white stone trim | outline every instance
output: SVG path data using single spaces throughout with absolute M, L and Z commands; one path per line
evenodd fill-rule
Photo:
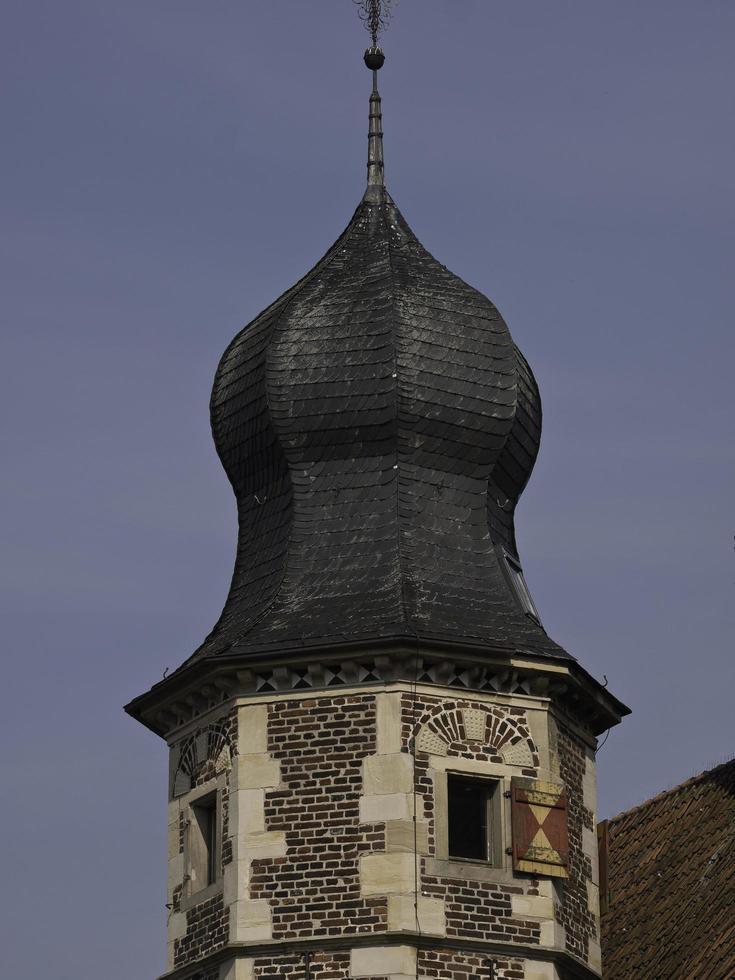
M 254 959 L 238 958 L 221 964 L 219 972 L 219 980 L 253 980 L 254 976 Z
M 252 899 L 250 893 L 251 868 L 253 859 L 286 856 L 287 848 L 285 832 L 266 830 L 265 809 L 265 791 L 280 786 L 280 762 L 269 755 L 267 741 L 268 705 L 247 703 L 237 706 L 238 754 L 231 775 L 229 806 L 230 831 L 232 843 L 232 862 L 225 868 L 224 903 L 229 910 L 230 942 L 258 942 L 272 939 L 272 912 L 268 899 Z
M 423 935 L 446 936 L 446 921 L 444 900 L 440 898 L 435 898 L 419 895 L 417 904 L 413 895 L 397 894 L 390 894 L 388 898 L 388 931 L 412 932 L 416 931 L 418 918 L 418 930 Z
M 416 974 L 417 951 L 414 947 L 404 946 L 383 946 L 352 948 L 350 956 L 350 978 L 358 978 L 379 976 L 415 978 Z

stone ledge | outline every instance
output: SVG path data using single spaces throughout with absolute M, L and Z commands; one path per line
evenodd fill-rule
M 174 969 L 161 975 L 157 980 L 197 980 L 205 969 L 211 969 L 239 958 L 252 959 L 262 957 L 289 956 L 312 952 L 346 952 L 373 946 L 378 942 L 383 946 L 409 946 L 415 949 L 464 953 L 468 955 L 526 960 L 531 975 L 526 980 L 558 980 L 557 976 L 548 972 L 549 965 L 563 973 L 565 980 L 601 980 L 599 972 L 565 949 L 551 948 L 539 945 L 458 938 L 442 938 L 397 932 L 392 934 L 377 934 L 311 938 L 295 940 L 276 940 L 241 942 L 233 940 L 220 950 L 189 965 Z M 532 977 L 535 970 L 538 978 Z

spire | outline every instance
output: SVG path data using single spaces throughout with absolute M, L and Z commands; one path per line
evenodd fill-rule
M 375 46 L 367 50 L 365 54 L 365 62 L 368 68 L 372 69 L 373 83 L 369 106 L 369 124 L 367 178 L 366 199 L 378 201 L 383 199 L 384 183 L 384 158 L 381 99 L 378 89 L 377 72 L 384 62 L 384 56 L 381 50 Z
M 390 19 L 392 0 L 353 0 L 360 8 L 360 16 L 371 37 L 371 46 L 365 51 L 364 62 L 373 75 L 373 86 L 370 98 L 369 121 L 369 134 L 366 201 L 381 203 L 385 200 L 384 179 L 384 161 L 381 98 L 378 90 L 377 73 L 385 62 L 385 57 L 378 43 L 379 36 L 387 26 Z

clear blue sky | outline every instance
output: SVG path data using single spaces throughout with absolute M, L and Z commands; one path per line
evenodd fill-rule
M 0 974 L 19 980 L 150 980 L 162 970 L 165 920 L 165 757 L 163 744 L 123 715 L 121 706 L 187 657 L 214 622 L 225 597 L 234 556 L 236 511 L 208 431 L 208 396 L 217 360 L 232 335 L 317 260 L 346 224 L 363 191 L 369 77 L 360 60 L 367 39 L 349 0 L 126 0 L 5 0 L 2 32 L 1 435 L 0 529 L 2 549 L 4 828 Z M 518 512 L 519 538 L 527 576 L 549 632 L 634 709 L 600 754 L 601 815 L 610 815 L 733 754 L 732 655 L 735 598 L 733 405 L 735 8 L 731 1 L 401 0 L 385 46 L 389 59 L 382 73 L 389 189 L 427 249 L 496 302 L 538 377 L 546 414 L 540 461 Z

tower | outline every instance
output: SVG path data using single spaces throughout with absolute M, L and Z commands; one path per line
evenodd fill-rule
M 239 538 L 232 584 L 222 615 L 207 639 L 180 668 L 126 708 L 170 745 L 168 980 L 419 980 L 562 980 L 600 976 L 595 797 L 595 739 L 628 711 L 545 632 L 526 584 L 514 535 L 514 508 L 535 464 L 542 412 L 534 376 L 493 303 L 440 265 L 417 240 L 385 188 L 381 102 L 376 79 L 383 60 L 375 32 L 364 61 L 372 72 L 367 189 L 344 233 L 311 271 L 233 338 L 217 369 L 211 403 L 213 439 L 238 501 Z

